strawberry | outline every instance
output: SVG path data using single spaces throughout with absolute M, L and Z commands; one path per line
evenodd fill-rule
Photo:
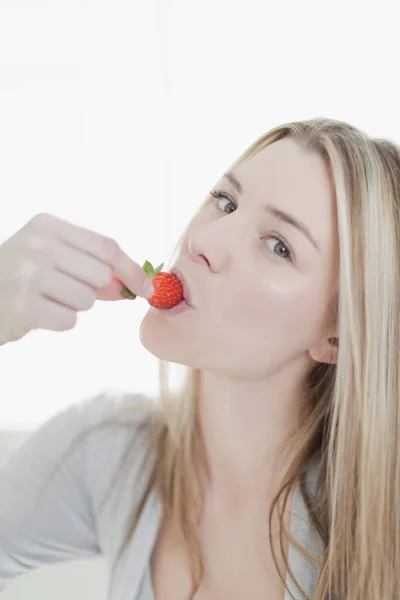
M 182 284 L 176 275 L 160 271 L 163 267 L 163 263 L 155 269 L 149 261 L 145 261 L 143 268 L 145 272 L 152 280 L 154 290 L 154 294 L 147 302 L 152 306 L 161 309 L 168 309 L 178 304 L 183 298 L 183 289 Z M 136 297 L 128 288 L 124 287 L 121 292 L 123 296 L 133 299 Z
M 152 297 L 147 302 L 152 306 L 161 309 L 170 309 L 179 303 L 183 298 L 183 291 L 182 284 L 176 275 L 164 272 L 160 272 L 159 274 L 155 275 L 152 281 L 155 291 Z

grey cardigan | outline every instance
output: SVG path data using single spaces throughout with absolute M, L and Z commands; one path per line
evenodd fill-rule
M 103 554 L 110 567 L 108 600 L 139 600 L 141 587 L 161 522 L 162 510 L 155 492 L 150 496 L 134 534 L 120 560 L 113 564 L 125 534 L 132 508 L 143 490 L 145 479 L 139 470 L 144 443 L 134 429 L 146 410 L 145 405 L 137 396 L 119 393 L 106 393 L 73 405 L 52 417 L 27 438 L 0 467 L 0 591 L 11 580 L 30 570 L 45 565 Z M 292 534 L 313 552 L 321 556 L 323 548 L 319 537 L 310 525 L 300 493 L 296 490 L 293 500 L 291 527 Z M 316 567 L 302 557 L 292 545 L 289 552 L 289 565 L 311 598 L 318 575 Z M 109 416 L 117 417 L 123 424 L 132 419 L 132 426 L 111 426 L 96 430 L 79 443 L 78 436 L 85 430 L 100 423 Z M 128 448 L 133 448 L 124 467 L 124 476 L 113 482 L 114 476 Z M 62 464 L 48 485 L 44 487 L 52 469 L 63 458 Z M 301 598 L 294 585 L 288 584 L 296 600 Z M 77 445 L 65 458 L 64 453 L 75 440 Z M 314 483 L 318 470 L 310 471 L 310 484 Z M 110 489 L 109 496 L 101 507 L 101 502 Z M 291 600 L 288 593 L 285 600 Z

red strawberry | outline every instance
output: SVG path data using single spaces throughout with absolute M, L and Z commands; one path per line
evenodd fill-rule
M 178 304 L 183 298 L 183 291 L 182 284 L 175 274 L 171 274 L 166 272 L 161 272 L 153 277 L 152 282 L 155 290 L 153 296 L 147 301 L 152 306 L 161 309 L 169 309 Z
M 147 275 L 151 278 L 154 289 L 154 294 L 147 302 L 152 306 L 161 309 L 168 309 L 178 304 L 183 298 L 183 289 L 182 284 L 176 275 L 161 271 L 163 264 L 155 269 L 150 262 L 145 261 L 143 268 Z M 133 299 L 136 297 L 128 288 L 124 287 L 121 292 L 125 297 Z

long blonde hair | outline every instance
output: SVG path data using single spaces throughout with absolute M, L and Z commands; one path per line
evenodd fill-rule
M 331 173 L 336 193 L 340 255 L 339 293 L 332 310 L 339 331 L 339 352 L 337 365 L 317 364 L 309 376 L 308 388 L 310 412 L 300 428 L 287 443 L 279 488 L 269 511 L 270 525 L 275 509 L 279 518 L 281 551 L 284 537 L 313 563 L 318 565 L 319 574 L 313 600 L 397 600 L 400 596 L 400 488 L 399 422 L 400 362 L 399 352 L 400 280 L 400 148 L 387 140 L 374 139 L 345 123 L 324 118 L 281 125 L 262 136 L 236 160 L 234 167 L 276 141 L 289 136 L 307 150 L 318 152 L 325 160 Z M 185 380 L 179 392 L 171 392 L 168 380 L 168 363 L 160 362 L 160 406 L 157 419 L 149 419 L 147 430 L 148 450 L 145 462 L 153 456 L 146 489 L 132 516 L 125 543 L 131 538 L 151 490 L 157 490 L 161 500 L 164 518 L 173 522 L 180 532 L 190 560 L 193 580 L 192 599 L 204 576 L 204 565 L 198 527 L 204 501 L 201 466 L 195 457 L 204 452 L 196 412 L 199 371 L 187 367 Z M 285 527 L 283 516 L 287 499 L 297 480 L 311 523 L 321 538 L 324 550 L 323 556 L 315 556 L 298 542 Z M 306 475 L 314 459 L 320 460 L 321 468 L 315 494 L 308 489 Z M 305 599 L 310 600 L 293 574 L 286 556 L 281 553 L 288 573 Z M 271 550 L 282 581 L 286 583 L 278 565 L 276 550 L 270 534 Z

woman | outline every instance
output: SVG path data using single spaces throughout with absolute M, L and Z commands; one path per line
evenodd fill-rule
M 183 311 L 149 309 L 139 332 L 144 347 L 162 360 L 161 403 L 126 394 L 123 398 L 104 395 L 67 409 L 42 426 L 10 458 L 0 472 L 0 580 L 3 584 L 26 570 L 42 564 L 103 553 L 112 565 L 109 598 L 115 600 L 315 599 L 356 600 L 397 599 L 400 595 L 400 514 L 397 497 L 400 486 L 400 464 L 398 447 L 400 248 L 400 149 L 389 141 L 373 139 L 346 123 L 321 119 L 282 125 L 258 139 L 234 164 L 213 189 L 183 235 L 174 264 L 191 305 Z M 144 274 L 111 240 L 42 214 L 34 219 L 0 248 L 3 343 L 20 338 L 35 327 L 62 330 L 75 326 L 77 311 L 91 308 L 96 298 L 112 300 L 120 296 L 121 288 L 113 274 L 136 294 L 151 297 Z M 188 376 L 180 393 L 170 393 L 165 378 L 167 361 L 187 365 Z

